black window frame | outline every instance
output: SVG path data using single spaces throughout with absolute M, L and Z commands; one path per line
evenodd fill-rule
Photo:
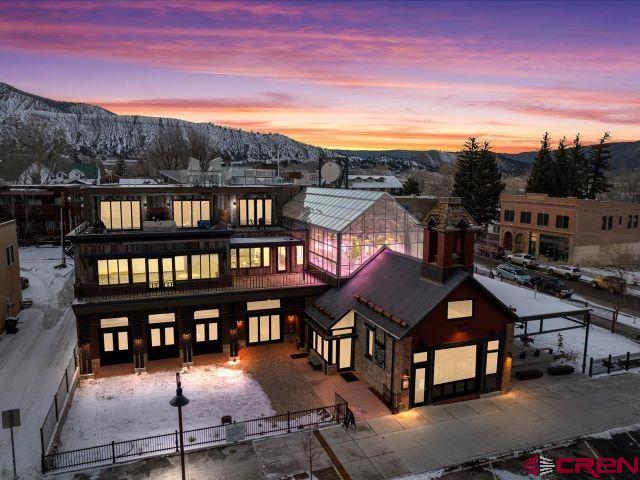
M 373 361 L 373 357 L 375 353 L 376 329 L 376 327 L 365 323 L 365 347 L 364 356 L 369 359 Z M 373 344 L 371 344 L 371 354 L 369 354 L 370 338 L 370 332 L 374 333 L 373 334 Z
M 14 264 L 15 264 L 15 249 L 14 244 L 10 244 L 6 246 L 5 247 L 5 252 L 6 266 L 8 267 Z
M 521 211 L 520 214 L 520 223 L 523 224 L 531 224 L 531 219 L 532 215 L 530 211 Z
M 503 220 L 509 222 L 514 222 L 515 218 L 515 210 L 508 209 L 510 210 L 504 210 L 503 216 Z

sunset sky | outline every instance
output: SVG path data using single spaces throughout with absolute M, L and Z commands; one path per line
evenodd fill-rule
M 555 141 L 562 136 L 571 137 L 580 132 L 587 141 L 594 141 L 604 130 L 611 131 L 614 141 L 640 140 L 640 2 L 494 2 L 250 2 L 70 1 L 0 2 L 0 79 L 22 90 L 57 99 L 95 103 L 117 113 L 175 117 L 198 122 L 211 122 L 254 131 L 283 133 L 301 141 L 331 148 L 401 149 L 458 149 L 470 134 L 490 140 L 497 151 L 515 152 L 536 148 L 543 133 L 548 130 Z

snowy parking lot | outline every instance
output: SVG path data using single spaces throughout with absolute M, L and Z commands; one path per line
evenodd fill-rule
M 77 389 L 62 432 L 59 450 L 65 451 L 123 440 L 128 440 L 153 435 L 170 433 L 177 429 L 177 410 L 168 404 L 176 392 L 175 371 L 135 374 L 81 381 Z M 191 401 L 183 410 L 185 428 L 190 429 L 218 425 L 223 415 L 231 415 L 237 421 L 270 416 L 275 414 L 267 396 L 257 381 L 242 369 L 218 366 L 183 368 L 182 379 L 183 394 Z

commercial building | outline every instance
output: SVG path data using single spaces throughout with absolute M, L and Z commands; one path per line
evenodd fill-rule
M 501 194 L 500 231 L 501 246 L 510 251 L 525 252 L 551 260 L 583 265 L 595 265 L 630 264 L 637 263 L 640 253 L 640 204 L 611 201 L 550 197 L 545 194 L 529 194 L 520 195 Z
M 242 358 L 242 349 L 275 342 L 296 342 L 328 374 L 352 370 L 390 402 L 405 408 L 442 399 L 472 395 L 508 388 L 509 368 L 506 364 L 512 341 L 514 313 L 471 276 L 475 224 L 456 198 L 441 202 L 421 224 L 386 193 L 324 188 L 301 188 L 292 186 L 194 187 L 149 185 L 132 187 L 104 186 L 83 188 L 83 223 L 68 236 L 73 246 L 76 274 L 74 310 L 76 314 L 82 369 L 85 375 L 110 364 L 128 364 L 132 372 L 160 359 L 174 358 L 177 363 L 197 363 L 200 355 L 219 352 Z
M 0 265 L 0 301 L 0 333 L 5 331 L 7 317 L 13 317 L 17 315 L 21 307 L 22 299 L 22 294 L 20 278 L 19 257 L 16 222 L 12 220 L 0 224 L 0 246 L 2 249 L 2 257 Z

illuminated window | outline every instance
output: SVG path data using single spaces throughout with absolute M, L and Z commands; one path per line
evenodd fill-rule
M 251 268 L 252 267 L 260 267 L 262 258 L 261 252 L 261 248 L 257 247 L 258 248 L 254 247 L 255 248 L 251 248 L 250 259 Z
M 144 258 L 131 258 L 132 274 L 132 279 L 133 283 L 142 283 L 146 282 L 146 262 Z
M 301 245 L 297 245 L 296 248 L 296 265 L 303 265 L 304 263 L 304 247 Z
M 250 268 L 251 265 L 250 250 L 249 248 L 243 248 L 239 249 L 239 267 L 242 268 Z
M 192 278 L 196 279 L 219 278 L 219 265 L 218 254 L 202 254 L 200 255 L 192 255 L 191 258 Z
M 476 345 L 468 346 L 436 350 L 434 353 L 435 359 L 433 384 L 437 385 L 476 377 Z
M 108 230 L 123 230 L 140 229 L 140 201 L 100 201 L 100 219 Z
M 285 271 L 287 267 L 287 262 L 286 258 L 287 248 L 283 246 L 279 246 L 277 252 L 278 252 L 277 259 L 277 270 L 280 271 Z
M 262 252 L 263 254 L 263 266 L 265 267 L 269 267 L 270 265 L 270 249 L 269 247 L 265 247 Z
M 467 318 L 472 317 L 473 313 L 473 300 L 464 300 L 460 301 L 451 301 L 447 303 L 448 307 L 447 318 L 452 319 Z
M 256 198 L 252 198 L 250 199 L 240 199 L 238 207 L 239 209 L 239 222 L 240 226 L 268 225 L 272 224 L 272 199 Z
M 125 284 L 129 283 L 129 276 L 128 259 L 111 259 L 107 260 L 98 260 L 98 285 L 106 285 Z
M 187 256 L 174 256 L 175 270 L 175 280 L 188 280 L 189 276 L 188 271 L 187 260 Z
M 196 228 L 199 220 L 210 220 L 210 202 L 207 200 L 178 200 L 173 202 L 173 212 L 174 220 L 178 228 Z
M 230 269 L 243 268 L 249 268 L 266 267 L 270 266 L 270 255 L 268 247 L 255 247 L 251 248 L 230 249 Z
M 428 360 L 428 352 L 418 352 L 413 354 L 413 363 L 420 363 L 427 362 Z
M 231 249 L 230 252 L 230 268 L 232 269 L 236 269 L 237 267 L 237 249 Z
M 485 374 L 488 375 L 496 374 L 498 370 L 498 364 L 499 350 L 500 340 L 494 340 L 487 343 L 487 352 L 486 361 Z
M 369 358 L 373 358 L 375 339 L 375 330 L 373 327 L 366 325 L 366 343 L 365 356 Z

